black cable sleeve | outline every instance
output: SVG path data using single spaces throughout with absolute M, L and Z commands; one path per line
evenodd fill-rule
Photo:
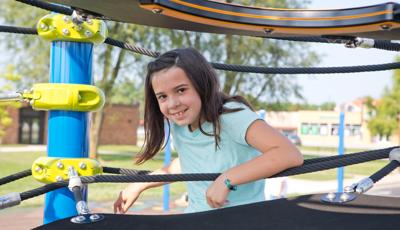
M 35 28 L 17 27 L 12 26 L 8 26 L 0 25 L 0 32 L 14 33 L 19 34 L 36 35 L 38 35 L 37 29 Z
M 394 170 L 399 167 L 400 163 L 398 161 L 394 160 L 393 160 L 383 168 L 378 171 L 369 177 L 375 183 L 382 179 L 384 177 L 389 174 Z
M 68 15 L 72 15 L 73 11 L 72 9 L 65 7 L 53 4 L 47 3 L 42 1 L 34 0 L 15 0 L 22 3 L 40 8 L 46 10 L 62 14 Z
M 1 178 L 0 179 L 0 185 L 3 185 L 13 181 L 15 181 L 22 178 L 32 175 L 31 169 L 29 169 L 22 171 L 5 177 Z

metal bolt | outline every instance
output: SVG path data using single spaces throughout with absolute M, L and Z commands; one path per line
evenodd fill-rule
M 84 162 L 80 162 L 79 167 L 82 169 L 86 169 L 87 166 L 86 165 Z
M 91 31 L 87 30 L 86 29 L 85 33 L 84 33 L 87 38 L 92 37 L 92 35 L 93 35 Z
M 161 14 L 163 11 L 163 9 L 159 8 L 156 8 L 152 9 L 152 12 L 156 14 Z
M 269 28 L 265 28 L 264 31 L 266 34 L 272 34 L 274 30 L 275 29 Z
M 93 24 L 93 20 L 91 19 L 87 19 L 87 24 L 92 25 Z
M 82 222 L 86 220 L 85 216 L 78 216 L 75 218 L 77 220 L 75 221 Z
M 349 195 L 346 193 L 342 193 L 340 196 L 340 200 L 343 202 L 345 202 L 349 199 Z
M 96 221 L 101 218 L 100 217 L 98 214 L 92 214 L 94 215 L 90 215 L 90 220 L 92 221 Z
M 68 16 L 64 16 L 63 18 L 64 22 L 69 23 L 71 21 L 69 17 Z
M 380 26 L 382 30 L 388 31 L 391 30 L 392 26 L 393 25 L 388 24 L 384 24 Z
M 63 181 L 63 178 L 61 176 L 57 176 L 56 179 L 58 181 Z
M 70 33 L 70 31 L 66 28 L 65 27 L 62 31 L 63 35 L 68 36 Z
M 49 28 L 46 24 L 42 23 L 40 25 L 40 29 L 44 31 L 47 31 Z
M 57 167 L 60 169 L 62 169 L 64 166 L 62 162 L 60 161 L 57 162 Z
M 327 199 L 331 200 L 331 201 L 335 199 L 336 196 L 335 193 L 328 193 L 326 197 Z
M 35 171 L 39 173 L 43 172 L 42 171 L 42 168 L 40 166 L 36 166 Z

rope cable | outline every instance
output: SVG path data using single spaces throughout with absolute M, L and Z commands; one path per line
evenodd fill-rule
M 3 185 L 22 178 L 32 175 L 31 171 L 32 170 L 28 169 L 23 171 L 1 178 L 0 179 L 0 185 Z
M 81 177 L 82 182 L 87 184 L 90 183 L 105 183 L 116 182 L 120 183 L 143 182 L 166 182 L 189 181 L 211 181 L 216 179 L 221 173 L 201 173 L 199 174 L 177 174 L 155 175 L 101 175 L 85 177 Z M 372 154 L 370 153 L 363 157 L 359 156 L 351 158 L 342 156 L 338 159 L 304 165 L 299 167 L 289 169 L 270 177 L 270 178 L 284 176 L 289 176 L 312 172 L 320 171 L 338 167 L 345 166 L 386 158 L 388 158 L 390 150 L 396 147 L 392 148 L 384 149 L 381 151 L 376 151 Z M 20 194 L 22 200 L 28 199 L 45 193 L 68 185 L 68 181 L 63 181 L 61 182 L 57 182 L 24 192 Z

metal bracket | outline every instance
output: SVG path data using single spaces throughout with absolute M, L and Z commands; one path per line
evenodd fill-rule
M 345 193 L 330 193 L 326 194 L 321 197 L 321 201 L 328 203 L 333 203 L 337 204 L 346 203 L 351 201 L 357 198 L 357 195 L 353 193 L 343 192 Z
M 92 223 L 100 221 L 104 219 L 104 216 L 100 214 L 86 214 L 84 215 L 79 215 L 72 218 L 71 217 L 71 221 L 72 223 L 81 224 L 85 224 Z

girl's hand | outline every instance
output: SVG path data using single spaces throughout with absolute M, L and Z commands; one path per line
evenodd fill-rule
M 114 213 L 126 213 L 128 210 L 133 204 L 137 199 L 143 190 L 143 189 L 140 188 L 139 184 L 134 183 L 136 184 L 131 184 L 123 190 L 120 192 L 119 196 L 115 202 L 114 205 Z
M 210 207 L 214 208 L 218 208 L 222 207 L 228 203 L 229 201 L 226 199 L 230 191 L 224 183 L 225 177 L 225 176 L 220 175 L 207 190 L 206 193 L 206 200 Z

